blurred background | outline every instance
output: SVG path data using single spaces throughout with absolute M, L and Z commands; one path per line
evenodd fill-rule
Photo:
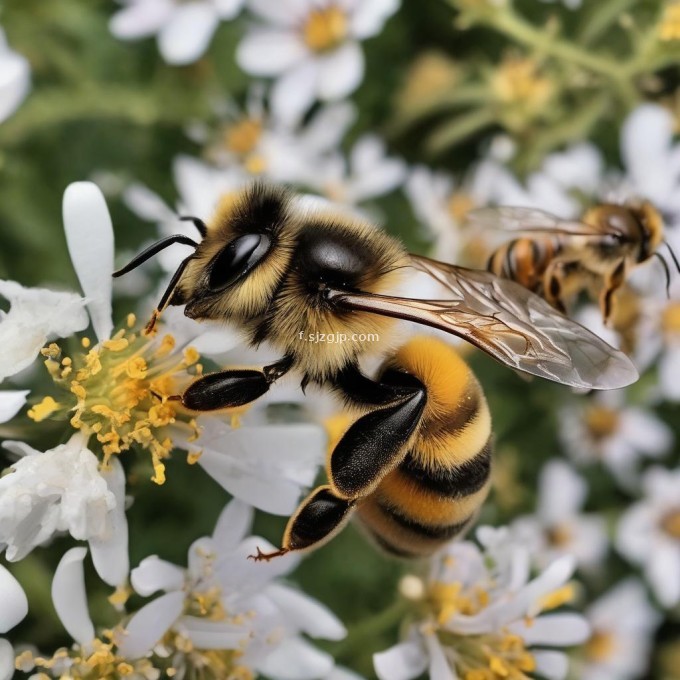
M 468 266 L 483 266 L 497 237 L 471 231 L 463 220 L 468 209 L 500 203 L 536 207 L 567 217 L 579 217 L 585 208 L 605 199 L 638 196 L 653 201 L 666 219 L 669 241 L 680 246 L 680 146 L 674 139 L 680 123 L 680 4 L 658 0 L 517 1 L 429 0 L 378 3 L 363 27 L 337 26 L 329 15 L 304 26 L 309 63 L 319 56 L 316 76 L 286 77 L 287 45 L 280 34 L 297 29 L 282 19 L 278 26 L 260 10 L 264 4 L 131 0 L 119 3 L 102 0 L 2 0 L 0 12 L 0 115 L 0 278 L 61 290 L 78 290 L 62 229 L 61 200 L 68 183 L 89 178 L 103 189 L 114 221 L 117 264 L 151 241 L 182 227 L 172 213 L 183 210 L 206 219 L 219 194 L 259 176 L 338 202 L 375 220 L 414 251 Z M 642 370 L 641 382 L 607 400 L 541 381 L 529 383 L 476 353 L 468 356 L 486 392 L 493 416 L 496 445 L 494 489 L 479 522 L 506 526 L 532 515 L 545 548 L 562 550 L 569 521 L 598 516 L 605 547 L 581 562 L 579 608 L 585 608 L 624 576 L 645 579 L 644 566 L 615 549 L 621 516 L 647 498 L 640 480 L 651 465 L 677 471 L 680 426 L 678 284 L 667 301 L 663 271 L 650 263 L 624 292 L 614 330 L 603 330 L 590 300 L 579 302 L 578 315 L 632 355 Z M 304 561 L 291 578 L 333 610 L 350 630 L 347 640 L 325 644 L 339 663 L 372 678 L 372 654 L 396 643 L 400 620 L 393 607 L 401 578 L 413 567 L 383 557 L 352 527 Z M 181 454 L 169 462 L 165 486 L 150 482 L 146 460 L 128 465 L 131 564 L 153 553 L 181 565 L 193 540 L 210 532 L 229 494 L 197 466 L 188 466 Z M 29 615 L 11 635 L 47 651 L 68 643 L 48 595 L 51 575 L 71 539 L 63 536 L 11 567 L 32 602 Z M 648 603 L 659 612 L 659 625 L 648 630 L 644 678 L 680 678 L 680 610 L 677 602 L 665 606 L 647 583 Z M 563 521 L 551 520 L 545 465 L 563 460 L 585 489 L 579 506 L 563 511 Z M 146 312 L 139 299 L 154 299 L 165 272 L 156 263 L 115 288 L 114 319 L 121 322 L 129 311 Z M 58 422 L 37 427 L 23 414 L 0 427 L 0 438 L 21 438 L 42 451 L 66 439 Z M 110 592 L 88 573 L 95 623 L 106 626 L 116 616 L 106 599 Z M 287 519 L 258 512 L 254 530 L 277 545 Z M 337 43 L 352 38 L 362 63 L 324 58 Z M 192 5 L 211 6 L 212 23 L 177 14 Z M 282 14 L 310 5 L 319 13 L 331 4 L 277 1 Z M 48 392 L 49 379 L 37 370 L 28 376 L 35 393 Z M 265 43 L 249 44 L 258 28 L 274 26 Z M 305 402 L 278 413 L 277 417 L 298 418 Z M 20 387 L 21 380 L 8 379 L 2 388 Z M 669 534 L 680 554 L 680 534 Z

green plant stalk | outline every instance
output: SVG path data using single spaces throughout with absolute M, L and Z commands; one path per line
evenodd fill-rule
M 622 14 L 638 1 L 636 0 L 600 0 L 591 14 L 585 17 L 586 23 L 582 27 L 579 33 L 578 41 L 585 45 L 590 45 L 603 35 L 606 30 L 619 19 Z
M 457 143 L 463 139 L 492 124 L 496 121 L 496 115 L 491 109 L 475 109 L 464 114 L 438 128 L 433 134 L 429 136 L 425 145 L 426 151 L 430 154 L 439 154 Z

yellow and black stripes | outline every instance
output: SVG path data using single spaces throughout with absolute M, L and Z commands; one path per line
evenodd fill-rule
M 407 371 L 426 387 L 427 401 L 419 428 L 401 462 L 381 480 L 375 491 L 357 504 L 357 514 L 370 534 L 382 548 L 397 556 L 410 557 L 427 555 L 469 528 L 488 493 L 492 451 L 490 415 L 483 393 L 474 375 L 452 347 L 434 338 L 422 337 L 413 340 L 403 347 L 388 361 L 384 377 L 388 380 L 390 371 Z
M 531 238 L 526 237 L 514 239 L 502 245 L 493 252 L 487 263 L 487 270 L 500 277 L 512 280 L 532 291 L 540 292 L 544 279 L 544 275 L 552 260 L 560 253 L 561 247 L 558 239 L 550 236 Z

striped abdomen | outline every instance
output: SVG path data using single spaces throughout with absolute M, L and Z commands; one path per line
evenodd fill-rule
M 429 555 L 446 542 L 470 528 L 488 492 L 492 450 L 490 413 L 483 393 L 473 373 L 450 345 L 430 337 L 420 337 L 405 345 L 388 364 L 389 368 L 408 371 L 419 379 L 427 388 L 427 404 L 419 429 L 409 445 L 408 452 L 397 468 L 384 477 L 375 491 L 357 506 L 358 516 L 378 544 L 390 553 L 405 557 Z
M 525 237 L 514 239 L 504 244 L 492 253 L 487 263 L 487 270 L 502 278 L 510 279 L 532 291 L 539 292 L 542 286 L 545 272 L 549 264 L 560 251 L 561 247 L 557 237 L 544 236 L 532 238 Z

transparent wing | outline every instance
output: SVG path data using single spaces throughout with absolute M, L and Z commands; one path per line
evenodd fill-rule
M 531 233 L 543 233 L 601 237 L 602 233 L 583 223 L 571 220 L 565 220 L 540 209 L 516 207 L 492 207 L 472 210 L 466 214 L 468 224 L 487 230 L 491 229 Z
M 425 300 L 337 290 L 331 291 L 330 298 L 344 307 L 412 321 L 433 327 L 458 336 L 476 346 L 500 362 L 514 369 L 574 387 L 593 389 L 612 389 L 624 387 L 636 381 L 639 374 L 628 357 L 585 328 L 556 311 L 543 300 L 518 284 L 481 270 L 473 270 L 446 264 L 418 256 L 411 256 L 411 266 L 437 280 L 450 292 L 450 299 Z

